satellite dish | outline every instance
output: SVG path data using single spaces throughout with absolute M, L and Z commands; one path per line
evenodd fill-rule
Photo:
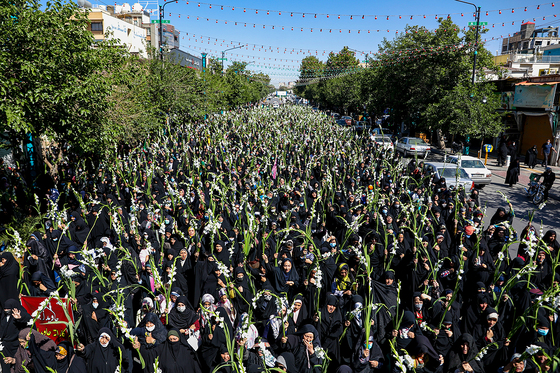
M 130 4 L 126 3 L 123 3 L 122 8 L 122 12 L 125 13 L 129 13 L 131 11 L 131 7 Z
M 139 3 L 135 3 L 134 5 L 133 3 L 132 10 L 135 12 L 140 12 L 142 11 L 142 7 Z

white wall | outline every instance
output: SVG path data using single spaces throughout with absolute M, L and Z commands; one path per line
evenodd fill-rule
M 143 57 L 147 57 L 146 48 L 146 30 L 140 27 L 131 24 L 114 17 L 104 14 L 103 20 L 104 32 L 111 31 L 114 39 L 118 39 L 121 43 L 125 45 L 130 53 L 138 53 Z

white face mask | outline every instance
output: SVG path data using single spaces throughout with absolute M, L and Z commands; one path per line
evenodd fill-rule
M 92 303 L 93 308 L 96 309 L 98 308 L 99 304 L 97 303 Z
M 101 346 L 105 348 L 106 347 L 108 346 L 109 342 L 105 343 L 105 344 L 100 342 Z
M 147 326 L 146 325 L 146 330 L 150 332 L 151 332 L 155 329 L 155 325 L 153 325 L 149 327 Z
M 184 312 L 186 310 L 186 306 L 178 306 L 177 309 L 179 312 Z

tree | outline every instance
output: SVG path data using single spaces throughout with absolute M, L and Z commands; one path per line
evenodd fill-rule
M 346 72 L 354 72 L 359 65 L 359 60 L 355 57 L 355 53 L 349 50 L 346 45 L 340 52 L 336 53 L 330 52 L 327 60 L 326 65 L 325 71 L 327 75 L 331 76 L 339 74 Z
M 489 83 L 480 83 L 473 85 L 469 82 L 457 86 L 445 94 L 443 98 L 436 103 L 430 104 L 424 116 L 433 129 L 439 129 L 446 128 L 452 134 L 467 134 L 473 138 L 482 139 L 496 136 L 504 130 L 504 125 L 501 119 L 502 114 L 495 111 L 500 108 L 501 102 L 500 95 L 495 92 L 495 87 Z
M 107 74 L 121 64 L 127 53 L 110 41 L 97 43 L 95 49 L 93 34 L 87 30 L 87 13 L 78 9 L 74 2 L 64 3 L 60 0 L 49 1 L 44 7 L 36 0 L 3 2 L 0 8 L 0 66 L 1 71 L 0 86 L 4 97 L 0 104 L 0 119 L 2 126 L 0 133 L 6 134 L 11 144 L 18 144 L 28 133 L 35 137 L 44 134 L 58 141 L 70 143 L 80 150 L 95 152 L 105 149 L 110 141 L 111 131 L 102 126 L 109 103 L 106 97 L 110 94 L 112 86 Z
M 390 107 L 393 124 L 404 122 L 409 126 L 429 130 L 433 121 L 429 123 L 423 114 L 432 105 L 437 104 L 457 86 L 469 81 L 471 74 L 475 31 L 471 29 L 460 36 L 461 29 L 448 18 L 439 18 L 439 28 L 432 32 L 420 26 L 410 26 L 393 41 L 384 40 L 379 49 L 380 55 L 374 65 L 377 69 L 369 88 L 369 96 L 372 97 L 371 104 L 378 113 Z M 494 68 L 491 54 L 479 42 L 478 51 L 478 67 Z M 440 127 L 443 131 L 447 131 L 449 127 Z

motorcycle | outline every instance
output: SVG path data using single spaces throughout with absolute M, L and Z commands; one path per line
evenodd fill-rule
M 539 204 L 543 201 L 544 197 L 544 192 L 545 186 L 537 181 L 532 180 L 528 183 L 529 187 L 525 189 L 527 198 L 530 198 L 535 205 Z

